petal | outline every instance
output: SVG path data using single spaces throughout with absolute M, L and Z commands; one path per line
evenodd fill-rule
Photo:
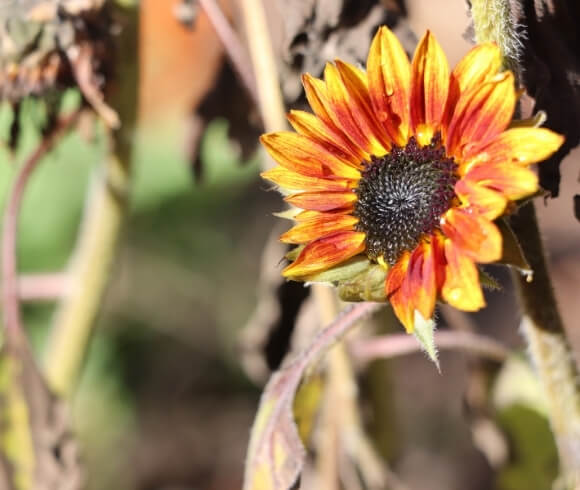
M 472 214 L 457 208 L 452 208 L 446 212 L 442 218 L 441 228 L 445 235 L 452 241 L 455 246 L 472 259 L 484 263 L 493 262 L 499 260 L 502 254 L 502 238 L 500 232 L 494 224 L 484 217 Z
M 370 98 L 374 109 L 377 116 L 394 142 L 403 147 L 409 138 L 410 112 L 409 102 L 410 98 L 411 74 L 411 68 L 407 55 L 395 35 L 383 25 L 375 36 L 371 45 L 367 61 L 367 72 Z
M 310 210 L 302 211 L 292 217 L 296 222 L 303 222 L 315 219 L 322 219 L 323 216 L 343 214 L 352 213 L 353 207 L 351 206 L 349 207 L 341 209 L 328 212 L 323 212 Z
M 447 149 L 450 154 L 457 157 L 473 153 L 473 148 L 485 145 L 505 130 L 511 120 L 515 108 L 516 96 L 514 85 L 514 78 L 512 72 L 502 72 L 491 81 L 461 95 L 450 123 L 447 134 Z
M 419 311 L 424 318 L 428 319 L 432 318 L 435 306 L 437 293 L 436 286 L 436 275 L 435 250 L 432 242 L 423 242 L 412 253 L 409 265 L 409 269 L 406 281 L 409 281 L 409 290 L 412 296 L 415 309 Z
M 368 91 L 365 95 L 366 89 L 359 78 L 343 65 L 344 78 L 348 81 L 345 82 L 339 68 L 331 63 L 327 63 L 324 72 L 331 108 L 330 114 L 336 126 L 342 128 L 345 134 L 357 145 L 369 154 L 379 156 L 384 155 L 387 150 L 377 137 L 377 131 L 378 123 L 373 123 L 370 113 L 370 100 L 368 101 L 369 107 L 365 108 L 365 96 L 368 100 Z
M 463 178 L 457 182 L 454 189 L 456 194 L 460 199 L 468 211 L 474 214 L 480 215 L 489 220 L 492 220 L 503 214 L 507 205 L 508 199 L 500 192 L 487 188 L 482 184 L 471 179 Z
M 491 142 L 480 151 L 480 155 L 484 154 L 487 160 L 491 162 L 510 162 L 527 165 L 545 160 L 558 150 L 563 143 L 565 138 L 563 136 L 545 128 L 528 128 L 522 127 L 508 129 L 500 134 Z
M 291 204 L 302 209 L 320 211 L 328 211 L 349 206 L 357 200 L 357 195 L 353 192 L 306 192 L 286 197 L 285 200 Z
M 464 178 L 478 182 L 479 184 L 502 193 L 507 198 L 511 200 L 517 200 L 535 193 L 539 187 L 537 175 L 529 169 L 515 164 L 481 162 L 468 170 Z
M 415 308 L 409 290 L 409 284 L 407 280 L 408 268 L 411 254 L 405 251 L 394 266 L 389 270 L 385 284 L 387 297 L 392 307 L 395 314 L 404 326 L 407 332 L 412 332 L 414 327 L 414 312 Z
M 293 132 L 278 132 L 261 135 L 260 140 L 270 155 L 282 166 L 290 170 L 306 175 L 316 177 L 323 177 L 334 176 L 359 180 L 360 172 L 350 163 L 342 160 L 331 154 L 323 147 L 304 136 Z
M 352 187 L 352 181 L 345 179 L 328 179 L 317 177 L 306 176 L 296 172 L 291 171 L 281 166 L 277 166 L 260 174 L 262 178 L 269 180 L 283 188 L 291 190 L 318 191 L 336 191 L 347 190 Z
M 459 62 L 451 73 L 449 91 L 446 110 L 445 123 L 443 128 L 444 138 L 446 133 L 446 124 L 448 124 L 451 118 L 457 103 L 461 95 L 488 81 L 497 74 L 501 66 L 501 54 L 498 46 L 494 43 L 489 42 L 480 44 L 471 49 Z
M 372 107 L 372 103 L 370 98 L 367 74 L 363 71 L 352 65 L 336 59 L 335 63 L 352 103 L 350 107 L 354 118 L 358 121 L 363 131 L 371 137 L 377 151 L 383 151 L 385 152 L 391 148 L 391 141 L 383 126 L 377 117 Z M 378 156 L 382 156 L 375 151 L 373 155 Z
M 283 276 L 291 278 L 297 278 L 325 270 L 356 255 L 365 250 L 365 234 L 360 232 L 341 232 L 315 241 L 306 246 L 295 261 L 285 268 L 282 272 Z
M 335 125 L 329 113 L 330 102 L 328 96 L 326 85 L 323 81 L 314 77 L 307 73 L 302 75 L 302 82 L 305 90 L 305 94 L 308 102 L 315 115 L 322 121 L 331 128 L 336 129 Z
M 301 222 L 287 232 L 280 236 L 280 241 L 287 243 L 300 244 L 309 242 L 340 231 L 352 231 L 355 224 L 359 221 L 356 217 L 346 214 L 339 214 L 323 213 L 318 217 L 307 221 Z
M 477 268 L 472 259 L 460 251 L 450 240 L 445 240 L 445 256 L 447 263 L 445 274 L 445 281 L 441 293 L 444 300 L 449 304 L 461 310 L 468 311 L 476 311 L 485 306 L 485 302 L 479 281 L 479 276 Z
M 350 161 L 357 166 L 369 156 L 360 150 L 357 146 L 352 144 L 341 132 L 330 126 L 313 114 L 307 112 L 295 110 L 291 110 L 287 117 L 293 128 L 299 133 L 311 139 L 327 149 L 331 153 L 342 159 Z
M 441 47 L 431 32 L 427 30 L 416 49 L 412 64 L 412 77 L 410 106 L 412 125 L 422 145 L 429 143 L 434 132 L 438 130 L 442 120 L 447 98 L 449 83 L 449 69 L 447 60 Z

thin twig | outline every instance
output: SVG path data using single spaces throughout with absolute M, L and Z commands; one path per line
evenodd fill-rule
M 256 105 L 259 105 L 259 97 L 257 91 L 255 78 L 251 68 L 251 64 L 248 53 L 245 50 L 239 37 L 232 27 L 216 0 L 198 0 L 207 17 L 223 45 L 227 55 L 245 90 Z
M 18 276 L 18 293 L 20 300 L 24 302 L 43 301 L 51 301 L 59 299 L 68 293 L 70 285 L 69 277 L 67 273 L 55 273 L 53 274 L 26 274 Z
M 280 88 L 278 73 L 274 54 L 263 5 L 262 0 L 239 0 L 248 42 L 249 49 L 256 81 L 257 91 L 259 98 L 259 106 L 266 131 L 270 132 L 283 130 L 287 126 L 282 94 Z M 270 162 L 266 159 L 263 159 L 266 165 Z
M 421 351 L 421 347 L 414 337 L 406 334 L 392 334 L 368 339 L 355 340 L 351 343 L 349 349 L 354 358 L 361 362 L 368 362 L 378 359 L 392 358 Z M 435 333 L 435 339 L 438 349 L 445 349 L 469 351 L 495 361 L 502 362 L 509 356 L 510 350 L 502 344 L 491 338 L 469 332 L 457 331 L 440 331 Z
M 80 109 L 60 120 L 49 134 L 45 136 L 37 148 L 19 170 L 9 195 L 4 215 L 2 237 L 2 251 L 1 255 L 2 301 L 3 321 L 7 341 L 20 342 L 23 338 L 20 314 L 18 279 L 17 268 L 17 245 L 18 223 L 23 195 L 29 179 L 42 159 L 52 148 L 62 134 L 72 127 L 79 117 Z

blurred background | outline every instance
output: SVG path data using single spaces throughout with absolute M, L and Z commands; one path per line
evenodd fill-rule
M 255 144 L 260 131 L 259 119 L 226 61 L 220 41 L 201 8 L 190 27 L 177 20 L 178 0 L 142 0 L 139 44 L 140 102 L 131 214 L 122 237 L 112 277 L 73 408 L 74 424 L 88 468 L 91 490 L 225 490 L 240 489 L 246 445 L 262 387 L 241 365 L 240 333 L 252 318 L 259 297 L 262 251 L 275 227 L 285 226 L 270 213 L 283 209 L 282 200 L 258 177 L 260 155 Z M 536 412 L 520 413 L 491 450 L 502 462 L 494 471 L 492 458 L 476 442 L 469 393 L 472 358 L 456 352 L 441 353 L 441 375 L 421 353 L 377 364 L 361 377 L 363 409 L 372 437 L 404 484 L 414 490 L 547 489 L 557 470 L 557 459 L 546 420 Z M 92 168 L 105 153 L 106 140 L 98 131 L 92 139 L 70 134 L 43 163 L 26 192 L 18 251 L 23 272 L 52 272 L 64 267 L 73 247 Z M 567 326 L 573 330 L 580 312 L 576 286 L 580 283 L 580 224 L 573 217 L 572 196 L 578 190 L 578 151 L 564 160 L 561 197 L 537 203 L 559 299 Z M 409 28 L 420 36 L 427 27 L 434 32 L 453 66 L 470 47 L 465 35 L 469 22 L 463 0 L 406 0 L 404 12 Z M 491 268 L 504 290 L 488 293 L 489 308 L 466 318 L 479 330 L 515 347 L 521 346 L 515 296 L 506 271 Z M 52 311 L 50 303 L 25 304 L 25 321 L 36 349 L 41 350 Z M 34 109 L 24 110 L 25 123 L 18 158 L 27 154 L 38 139 Z M 286 42 L 281 16 L 285 15 L 283 2 L 267 2 L 271 31 L 278 45 Z M 4 197 L 14 171 L 12 165 L 0 165 L 0 199 Z M 10 116 L 5 106 L 0 113 L 0 135 L 6 137 Z M 222 1 L 222 7 L 236 24 L 237 14 L 234 2 Z M 285 92 L 291 105 L 301 104 L 300 93 L 293 97 L 291 79 Z M 384 384 L 384 398 L 372 401 L 377 383 Z M 580 347 L 580 333 L 570 330 L 574 343 Z M 9 150 L 0 147 L 0 158 L 5 161 Z

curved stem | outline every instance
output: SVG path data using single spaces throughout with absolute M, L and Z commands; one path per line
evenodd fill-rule
M 2 273 L 1 277 L 2 283 L 2 313 L 7 342 L 18 343 L 22 341 L 23 337 L 20 313 L 19 292 L 19 287 L 17 271 L 17 246 L 18 224 L 22 200 L 27 183 L 42 159 L 52 148 L 61 136 L 74 125 L 81 111 L 76 111 L 70 115 L 60 120 L 55 127 L 41 142 L 37 148 L 19 170 L 9 195 L 4 214 L 3 223 L 1 265 Z

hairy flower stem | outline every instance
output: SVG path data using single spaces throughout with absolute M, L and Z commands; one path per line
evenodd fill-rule
M 533 204 L 528 202 L 511 219 L 511 224 L 534 274 L 534 281 L 528 282 L 525 277 L 514 273 L 514 279 L 524 310 L 522 330 L 528 344 L 530 356 L 537 370 L 539 379 L 548 403 L 550 421 L 557 445 L 564 478 L 574 488 L 580 481 L 580 393 L 578 383 L 578 372 L 559 312 L 550 277 Z M 520 70 L 518 62 L 521 43 L 517 27 L 513 19 L 508 0 L 471 0 L 471 10 L 477 42 L 492 41 L 498 44 L 504 58 L 504 66 L 513 70 L 517 81 Z
M 117 87 L 110 103 L 120 116 L 122 127 L 113 133 L 113 142 L 111 151 L 96 175 L 91 187 L 76 249 L 69 266 L 70 274 L 68 293 L 58 306 L 44 358 L 45 373 L 50 387 L 61 395 L 69 395 L 76 385 L 86 354 L 94 323 L 98 314 L 109 275 L 119 235 L 128 207 L 128 195 L 131 177 L 131 164 L 133 133 L 137 107 L 137 68 L 136 64 L 137 40 L 137 9 L 123 11 L 119 6 L 118 10 L 124 21 L 122 33 L 118 40 L 117 63 Z
M 524 309 L 525 315 L 522 321 L 522 331 L 527 341 L 530 355 L 535 366 L 548 403 L 550 420 L 555 437 L 562 467 L 565 478 L 580 483 L 580 394 L 578 382 L 578 370 L 564 328 L 558 309 L 548 270 L 537 222 L 535 210 L 532 203 L 527 203 L 511 220 L 511 224 L 519 239 L 523 250 L 534 273 L 534 280 L 529 282 L 521 275 L 514 273 L 514 277 Z
M 501 51 L 503 64 L 504 68 L 511 70 L 518 79 L 519 77 L 519 60 L 522 43 L 520 39 L 521 35 L 511 13 L 509 0 L 471 0 L 471 14 L 474 25 L 476 43 L 493 42 L 497 43 Z

